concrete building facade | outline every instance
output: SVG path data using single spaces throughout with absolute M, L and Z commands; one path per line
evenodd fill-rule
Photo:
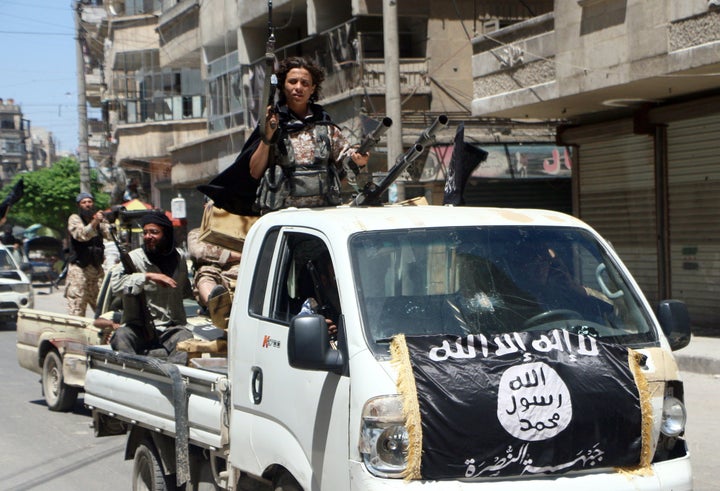
M 557 145 L 570 147 L 573 154 L 573 211 L 612 241 L 651 301 L 672 297 L 687 301 L 694 325 L 715 325 L 720 319 L 716 299 L 720 293 L 720 204 L 715 197 L 720 189 L 720 168 L 716 143 L 720 120 L 720 14 L 715 1 L 556 0 L 552 11 L 481 36 L 473 40 L 473 117 L 515 120 L 537 119 L 558 124 Z
M 105 18 L 92 30 L 93 46 L 102 45 L 102 96 L 88 101 L 103 108 L 110 162 L 124 181 L 139 184 L 152 204 L 166 208 L 179 192 L 186 200 L 190 227 L 199 223 L 203 196 L 195 190 L 232 164 L 257 121 L 268 27 L 268 3 L 261 0 L 105 0 Z M 398 24 L 402 110 L 402 143 L 407 149 L 437 116 L 445 113 L 450 119 L 449 127 L 437 135 L 437 143 L 417 163 L 403 189 L 406 197 L 424 195 L 433 203 L 441 202 L 443 185 L 457 125 L 464 121 L 466 141 L 492 147 L 488 165 L 479 171 L 469 191 L 470 202 L 491 202 L 507 194 L 507 176 L 518 177 L 515 164 L 529 160 L 537 168 L 566 152 L 554 144 L 554 127 L 542 121 L 530 122 L 471 118 L 473 75 L 471 71 L 472 39 L 483 31 L 533 18 L 537 13 L 552 11 L 551 0 L 523 2 L 512 6 L 500 1 L 456 0 L 450 5 L 442 0 L 398 3 Z M 385 115 L 386 84 L 383 39 L 383 3 L 379 0 L 273 0 L 277 59 L 292 55 L 310 56 L 322 64 L 327 74 L 321 101 L 350 140 L 357 143 L 374 123 Z M 529 203 L 569 207 L 569 166 L 560 174 L 538 172 L 533 181 L 516 181 L 513 190 Z M 370 171 L 383 172 L 390 166 L 383 142 L 373 151 Z
M 15 103 L 14 99 L 0 99 L 0 184 L 8 184 L 17 173 L 28 170 L 27 165 L 28 152 L 27 145 L 30 137 L 29 124 L 23 117 L 21 106 Z

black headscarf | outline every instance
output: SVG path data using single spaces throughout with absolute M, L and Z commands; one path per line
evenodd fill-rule
M 163 237 L 156 252 L 150 252 L 144 243 L 142 247 L 149 260 L 159 268 L 164 275 L 172 276 L 177 267 L 179 259 L 179 255 L 175 249 L 174 238 L 174 232 L 172 222 L 162 210 L 152 210 L 140 218 L 140 226 L 143 227 L 148 224 L 155 224 L 159 226 L 163 229 Z

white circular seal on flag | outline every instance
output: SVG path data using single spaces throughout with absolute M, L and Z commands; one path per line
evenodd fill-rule
M 497 414 L 499 421 L 505 430 L 516 438 L 527 441 L 539 441 L 553 438 L 567 427 L 572 419 L 572 404 L 568 387 L 557 372 L 546 363 L 536 362 L 509 367 L 502 375 L 498 389 Z

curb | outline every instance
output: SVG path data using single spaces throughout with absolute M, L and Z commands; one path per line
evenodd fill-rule
M 682 355 L 678 353 L 675 356 L 678 365 L 681 371 L 684 371 L 703 374 L 716 375 L 720 375 L 720 359 L 693 355 Z

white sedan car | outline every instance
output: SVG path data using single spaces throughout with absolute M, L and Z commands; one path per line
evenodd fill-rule
M 22 307 L 32 308 L 34 305 L 34 294 L 30 279 L 21 269 L 12 256 L 9 250 L 4 246 L 0 245 L 0 322 L 5 322 L 14 321 L 17 317 L 18 310 Z

